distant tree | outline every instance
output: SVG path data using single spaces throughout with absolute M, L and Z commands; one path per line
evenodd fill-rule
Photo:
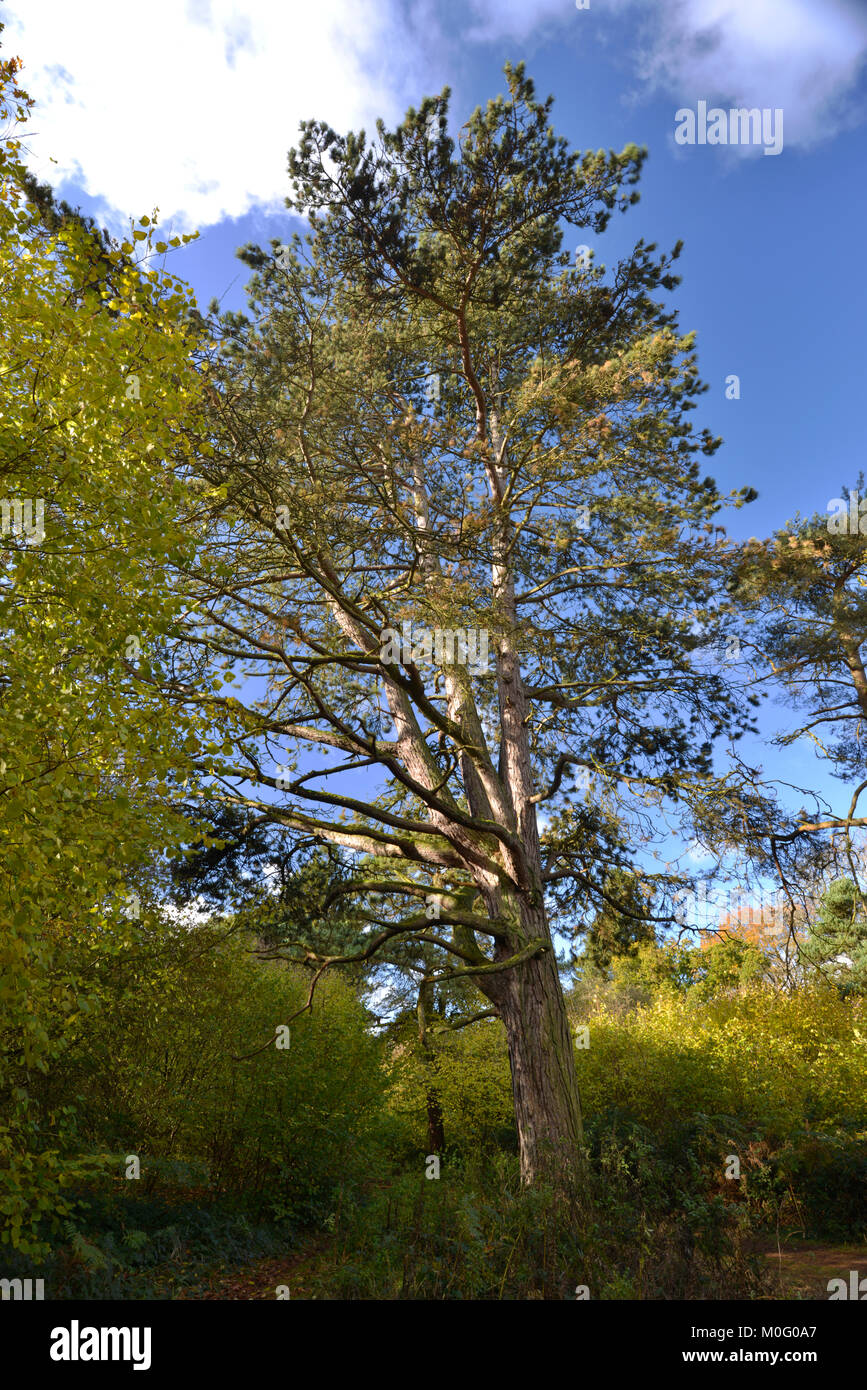
M 743 979 L 763 977 L 776 984 L 794 984 L 800 979 L 799 948 L 804 932 L 805 915 L 800 908 L 793 914 L 781 893 L 775 903 L 755 902 L 748 897 L 734 903 L 717 918 L 712 928 L 702 933 L 700 947 L 703 952 L 717 951 L 721 946 L 733 947 L 727 959 L 743 964 Z
M 857 884 L 852 879 L 842 878 L 832 883 L 825 893 L 802 948 L 802 958 L 809 965 L 819 969 L 825 977 L 833 980 L 842 994 L 867 994 L 867 905 Z
M 775 740 L 782 748 L 807 742 L 846 789 L 844 802 L 834 805 L 818 795 L 774 825 L 758 817 L 751 834 L 767 868 L 777 873 L 789 901 L 789 941 L 796 943 L 796 920 L 814 916 L 816 902 L 835 878 L 848 877 L 862 895 L 867 889 L 863 849 L 867 818 L 862 801 L 867 785 L 867 652 L 867 557 L 862 475 L 853 488 L 842 486 L 840 498 L 828 500 L 832 514 L 794 520 L 765 542 L 753 540 L 743 546 L 729 583 L 742 617 L 744 651 L 755 687 L 783 693 L 789 708 L 803 713 Z
M 651 918 L 647 893 L 642 890 L 642 879 L 620 868 L 610 873 L 605 883 L 605 899 L 592 918 L 587 934 L 584 954 L 588 965 L 598 972 L 608 971 L 614 957 L 634 954 L 639 944 L 655 941 L 655 925 Z

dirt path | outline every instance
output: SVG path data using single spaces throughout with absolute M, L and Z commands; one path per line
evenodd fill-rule
M 828 1280 L 842 1276 L 848 1287 L 850 1270 L 857 1270 L 861 1279 L 867 1277 L 867 1247 L 829 1244 L 805 1242 L 789 1242 L 778 1252 L 776 1248 L 762 1251 L 771 1269 L 778 1276 L 780 1297 L 813 1300 L 825 1300 L 829 1299 Z
M 200 1288 L 180 1291 L 174 1296 L 179 1300 L 276 1301 L 278 1288 L 288 1289 L 290 1299 L 298 1298 L 302 1299 L 311 1297 L 311 1281 L 325 1251 L 327 1240 L 323 1239 L 312 1242 L 303 1249 L 290 1252 L 281 1257 L 266 1257 L 224 1272 L 215 1273 Z

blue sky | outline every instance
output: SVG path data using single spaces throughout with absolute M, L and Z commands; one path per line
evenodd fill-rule
M 322 117 L 340 129 L 399 119 L 408 105 L 450 84 L 454 123 L 503 87 L 502 62 L 524 59 L 540 95 L 555 94 L 554 126 L 578 148 L 621 147 L 631 140 L 649 147 L 639 202 L 593 248 L 597 260 L 610 265 L 640 236 L 666 247 L 684 239 L 677 304 L 682 328 L 697 330 L 701 373 L 710 386 L 695 417 L 726 441 L 709 466 L 723 490 L 751 484 L 760 500 L 727 520 L 731 534 L 765 536 L 795 513 L 821 511 L 864 466 L 866 282 L 861 268 L 867 224 L 867 0 L 593 0 L 582 10 L 571 0 L 407 0 L 318 0 L 315 5 L 280 5 L 271 0 L 155 0 L 144 10 L 107 0 L 28 0 L 25 8 L 0 3 L 6 49 L 24 59 L 24 85 L 38 101 L 30 144 L 33 169 L 114 229 L 159 205 L 161 221 L 202 235 L 171 262 L 194 286 L 203 305 L 216 295 L 226 307 L 243 307 L 246 270 L 233 256 L 239 244 L 288 236 L 294 225 L 283 209 L 286 155 L 302 117 Z M 703 101 L 725 109 L 740 105 L 784 111 L 784 149 L 769 156 L 759 146 L 677 145 L 675 112 Z M 768 769 L 809 785 L 827 784 L 808 751 L 780 756 L 765 748 L 760 755 Z M 727 375 L 740 377 L 740 400 L 725 399 Z

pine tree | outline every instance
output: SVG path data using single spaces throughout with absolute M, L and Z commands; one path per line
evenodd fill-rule
M 692 342 L 657 296 L 676 287 L 670 256 L 640 242 L 606 281 L 602 266 L 570 263 L 563 227 L 595 236 L 634 202 L 644 151 L 574 153 L 549 127 L 551 100 L 539 102 L 522 66 L 506 69 L 509 93 L 473 113 L 454 142 L 448 133 L 448 92 L 426 100 L 395 130 L 343 135 L 309 121 L 289 159 L 294 209 L 310 215 L 310 237 L 242 252 L 251 268 L 250 313 L 221 320 L 222 348 L 208 373 L 212 420 L 200 443 L 197 486 L 213 517 L 210 539 L 184 581 L 199 605 L 186 673 L 179 657 L 172 691 L 177 700 L 208 704 L 236 755 L 209 761 L 236 798 L 302 836 L 318 838 L 378 866 L 355 884 L 362 920 L 355 959 L 408 934 L 448 958 L 434 978 L 473 981 L 506 1026 L 524 1180 L 581 1167 L 582 1115 L 552 930 L 585 930 L 611 870 L 630 867 L 661 810 L 695 824 L 732 795 L 712 774 L 712 740 L 749 724 L 721 669 L 696 658 L 724 605 L 724 543 L 713 524 L 723 499 L 697 462 L 719 443 L 687 419 L 701 390 Z M 227 694 L 201 693 L 202 647 L 249 682 Z M 432 923 L 423 905 L 436 892 L 441 915 Z
M 811 926 L 801 954 L 804 961 L 820 970 L 825 977 L 833 980 L 843 994 L 863 994 L 867 989 L 867 911 L 863 897 L 856 883 L 851 878 L 841 878 L 832 883 L 823 896 L 818 914 Z
M 654 923 L 649 919 L 647 897 L 641 890 L 641 880 L 624 870 L 615 870 L 608 876 L 605 886 L 605 899 L 595 914 L 588 932 L 585 951 L 586 961 L 594 972 L 606 973 L 610 967 L 614 958 L 633 954 L 641 943 L 651 943 L 655 941 Z

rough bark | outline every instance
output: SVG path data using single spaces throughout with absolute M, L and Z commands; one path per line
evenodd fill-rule
M 570 1033 L 553 952 L 549 951 L 508 972 L 503 998 L 499 1006 L 507 1031 L 522 1177 L 528 1184 L 543 1176 L 571 1173 L 579 1178 L 583 1172 L 583 1131 L 580 1101 Z
M 581 1105 L 568 1019 L 556 960 L 543 906 L 522 905 L 520 935 L 501 945 L 502 956 L 514 954 L 532 940 L 540 941 L 539 951 L 522 963 L 492 975 L 476 977 L 484 993 L 495 1003 L 506 1028 L 519 1148 L 522 1180 L 529 1185 L 541 1179 L 583 1186 L 586 1176 Z

